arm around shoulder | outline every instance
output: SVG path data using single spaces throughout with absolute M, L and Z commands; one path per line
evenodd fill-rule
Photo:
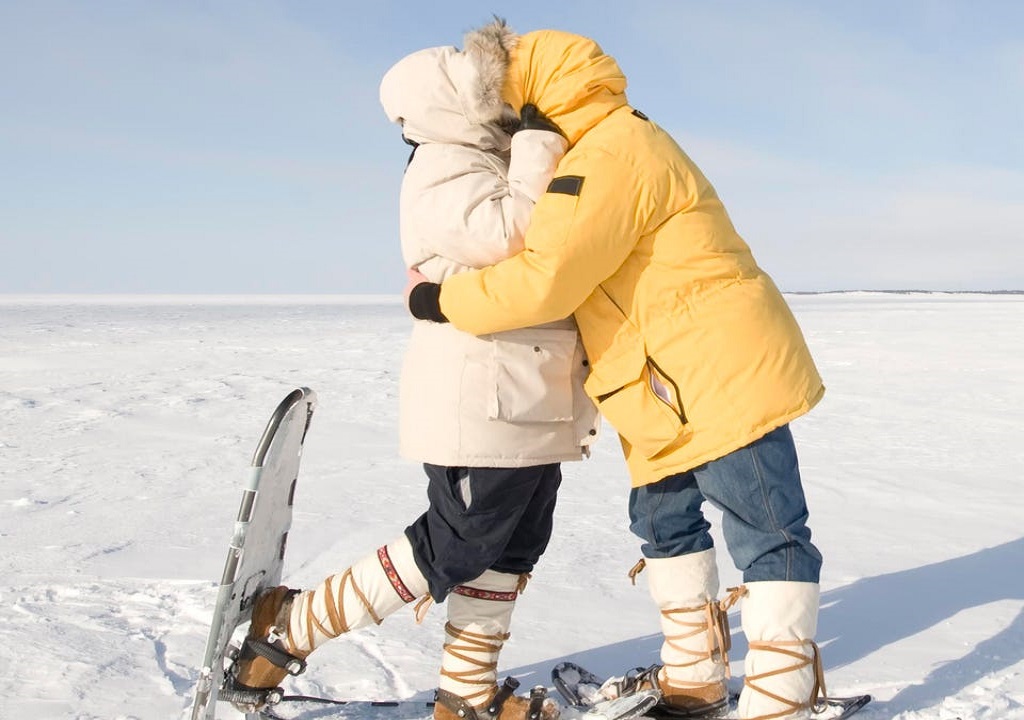
M 508 176 L 510 188 L 524 194 L 534 203 L 543 195 L 568 147 L 566 139 L 557 133 L 543 130 L 521 130 L 512 137 L 511 158 Z
M 650 190 L 643 177 L 627 164 L 609 153 L 592 151 L 564 159 L 557 171 L 566 182 L 552 182 L 534 209 L 523 252 L 493 266 L 446 279 L 439 298 L 441 312 L 458 328 L 477 335 L 540 324 L 563 318 L 574 312 L 602 281 L 614 274 L 633 250 L 652 216 Z

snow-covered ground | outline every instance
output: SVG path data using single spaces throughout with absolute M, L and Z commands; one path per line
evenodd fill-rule
M 292 585 L 308 586 L 396 536 L 425 506 L 423 472 L 397 456 L 396 401 L 398 370 L 409 323 L 396 298 L 78 298 L 0 296 L 0 718 L 180 718 L 190 702 L 228 540 L 252 452 L 269 415 L 286 392 L 303 384 L 316 390 L 320 402 L 306 444 L 285 573 Z M 877 698 L 863 718 L 1020 720 L 1024 710 L 1024 296 L 854 293 L 789 296 L 830 389 L 821 407 L 795 424 L 816 541 L 826 556 L 820 631 L 829 688 L 835 695 L 871 691 Z M 657 617 L 643 580 L 634 588 L 625 574 L 640 555 L 624 516 L 628 485 L 614 435 L 606 428 L 592 460 L 565 466 L 554 539 L 518 607 L 500 670 L 542 683 L 556 660 L 571 658 L 604 674 L 655 661 L 659 645 Z M 378 627 L 344 637 L 313 655 L 310 671 L 289 690 L 345 698 L 429 698 L 435 683 L 444 612 L 436 607 L 420 627 L 405 610 Z M 739 676 L 745 643 L 734 620 L 733 672 Z M 723 554 L 723 584 L 740 581 Z

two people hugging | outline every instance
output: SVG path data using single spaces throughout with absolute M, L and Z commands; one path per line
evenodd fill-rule
M 240 688 L 274 688 L 287 676 L 289 666 L 332 638 L 376 622 L 420 598 L 446 603 L 447 615 L 434 717 L 438 720 L 525 720 L 538 710 L 508 682 L 498 685 L 498 662 L 519 594 L 549 541 L 562 462 L 587 458 L 602 416 L 618 433 L 631 482 L 628 515 L 640 545 L 664 636 L 659 665 L 608 682 L 608 696 L 656 689 L 661 701 L 647 714 L 665 718 L 709 717 L 727 711 L 728 607 L 742 598 L 742 623 L 749 645 L 738 715 L 746 720 L 807 719 L 824 681 L 815 641 L 822 557 L 813 543 L 790 423 L 820 401 L 825 389 L 796 321 L 781 294 L 737 232 L 710 182 L 669 135 L 625 98 L 626 79 L 615 60 L 589 38 L 550 29 L 517 35 L 500 19 L 467 34 L 462 47 L 433 47 L 402 58 L 380 84 L 383 108 L 412 148 L 400 194 L 400 243 L 409 272 L 408 305 L 415 320 L 401 374 L 401 453 L 426 469 L 428 508 L 394 540 L 305 592 L 279 586 L 260 597 L 232 679 Z M 702 507 L 707 500 L 722 511 L 725 544 L 745 583 L 721 600 L 715 551 Z M 557 718 L 558 706 L 548 700 L 541 710 L 545 720 Z

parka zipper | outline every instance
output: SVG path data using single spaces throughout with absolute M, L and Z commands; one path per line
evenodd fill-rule
M 672 409 L 684 425 L 688 422 L 682 400 L 678 385 L 671 376 L 664 372 L 660 366 L 649 355 L 646 359 L 648 366 L 656 371 L 658 381 L 669 384 L 674 393 L 675 403 L 665 400 L 659 393 L 655 392 L 656 396 Z

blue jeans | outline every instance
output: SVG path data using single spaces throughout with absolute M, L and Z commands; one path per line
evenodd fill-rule
M 771 432 L 747 446 L 692 470 L 669 476 L 655 483 L 632 489 L 628 507 L 632 532 L 644 540 L 642 551 L 647 558 L 673 557 L 710 549 L 714 544 L 701 508 L 706 499 L 723 512 L 723 533 L 729 553 L 746 581 L 784 581 L 818 582 L 822 560 L 821 554 L 811 541 L 811 533 L 806 524 L 808 512 L 799 474 L 796 449 L 788 424 Z

